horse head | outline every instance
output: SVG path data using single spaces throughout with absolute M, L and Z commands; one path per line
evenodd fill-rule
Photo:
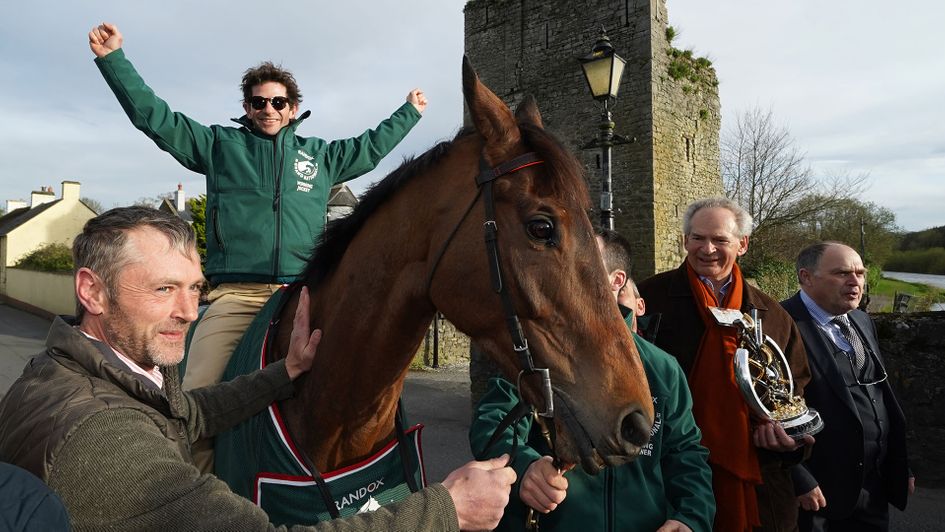
M 322 472 L 353 464 L 383 448 L 392 436 L 394 415 L 406 373 L 437 309 L 490 355 L 514 381 L 523 369 L 547 369 L 552 383 L 548 395 L 536 371 L 526 371 L 521 380 L 523 397 L 544 412 L 555 402 L 556 453 L 562 462 L 583 465 L 588 472 L 632 459 L 647 440 L 654 416 L 646 378 L 631 336 L 606 285 L 606 277 L 589 215 L 589 196 L 578 160 L 545 130 L 535 101 L 528 97 L 515 114 L 479 80 L 467 61 L 463 66 L 464 93 L 475 131 L 464 131 L 406 163 L 366 191 L 352 215 L 330 222 L 301 277 L 311 290 L 311 325 L 325 331 L 311 372 L 298 381 L 295 397 L 281 404 L 285 420 L 298 445 Z M 285 354 L 291 328 L 278 326 L 275 359 Z M 291 323 L 297 298 L 284 308 L 278 323 Z M 512 340 L 518 329 L 509 323 L 520 323 L 524 338 Z
M 429 297 L 436 308 L 486 352 L 513 382 L 519 380 L 524 398 L 541 411 L 555 405 L 556 456 L 565 464 L 581 463 L 588 473 L 632 459 L 647 441 L 653 420 L 652 401 L 641 362 L 631 335 L 621 317 L 606 283 L 606 275 L 589 216 L 589 197 L 580 163 L 545 130 L 535 99 L 527 97 L 514 114 L 478 77 L 467 60 L 463 61 L 463 87 L 469 115 L 477 134 L 466 140 L 466 150 L 480 160 L 477 183 L 494 190 L 477 193 L 451 238 L 465 244 L 444 246 L 430 280 Z M 552 394 L 546 394 L 532 367 L 549 369 Z M 514 315 L 524 336 L 517 337 Z M 494 223 L 488 221 L 491 201 Z

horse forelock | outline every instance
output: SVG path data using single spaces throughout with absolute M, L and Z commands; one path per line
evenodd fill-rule
M 563 198 L 573 198 L 581 209 L 586 211 L 591 208 L 590 199 L 581 164 L 573 153 L 569 150 L 552 134 L 544 129 L 527 124 L 519 124 L 524 142 L 528 148 L 535 152 L 544 162 L 541 174 L 543 178 L 540 183 L 536 183 L 550 195 Z

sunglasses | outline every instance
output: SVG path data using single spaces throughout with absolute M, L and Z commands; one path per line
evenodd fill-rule
M 257 96 L 252 96 L 248 102 L 254 110 L 264 110 L 268 101 L 276 111 L 281 111 L 289 104 L 289 100 L 287 97 L 279 96 L 268 98 Z

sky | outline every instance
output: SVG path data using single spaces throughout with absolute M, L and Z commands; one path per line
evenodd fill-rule
M 204 124 L 225 124 L 242 113 L 238 83 L 245 68 L 269 59 L 294 71 L 304 97 L 301 108 L 313 111 L 299 133 L 330 139 L 357 135 L 389 115 L 413 87 L 423 88 L 430 102 L 423 119 L 377 170 L 348 184 L 358 193 L 400 164 L 404 156 L 417 154 L 458 131 L 462 118 L 460 69 L 463 46 L 463 0 L 442 0 L 266 3 L 228 0 L 146 2 L 125 0 L 52 1 L 32 0 L 4 10 L 0 23 L 0 113 L 7 127 L 0 129 L 0 207 L 6 199 L 28 199 L 31 191 L 50 184 L 59 196 L 61 180 L 81 181 L 81 193 L 108 208 L 173 191 L 180 182 L 189 197 L 206 191 L 203 177 L 184 169 L 130 124 L 96 69 L 86 40 L 89 28 L 103 21 L 116 23 L 124 36 L 124 50 L 151 87 L 175 109 Z M 795 0 L 788 2 L 668 0 L 669 21 L 679 33 L 675 45 L 712 59 L 720 81 L 723 131 L 750 106 L 768 109 L 789 130 L 817 175 L 868 174 L 867 188 L 860 198 L 893 210 L 900 226 L 909 231 L 945 225 L 945 107 L 937 101 L 945 92 L 945 60 L 939 23 L 945 19 L 945 4 L 928 0 L 906 0 L 893 4 L 876 0 Z

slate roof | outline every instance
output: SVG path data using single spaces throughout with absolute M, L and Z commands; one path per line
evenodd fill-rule
M 37 206 L 33 208 L 25 207 L 13 210 L 0 218 L 0 236 L 4 236 L 15 229 L 37 216 L 62 200 L 60 199 Z

